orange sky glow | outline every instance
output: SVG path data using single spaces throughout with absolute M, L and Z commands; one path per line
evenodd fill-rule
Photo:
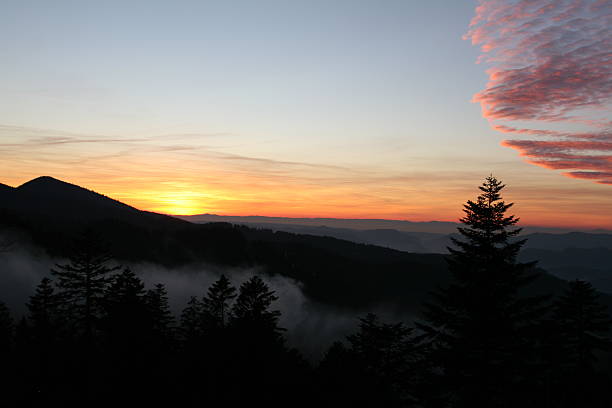
M 54 137 L 37 134 L 31 143 L 0 147 L 12 150 L 11 160 L 0 163 L 3 184 L 16 186 L 41 175 L 49 175 L 93 190 L 143 210 L 180 215 L 208 213 L 222 215 L 252 215 L 294 217 L 373 218 L 419 221 L 456 221 L 461 215 L 462 204 L 478 194 L 477 187 L 489 172 L 469 170 L 454 162 L 450 167 L 427 172 L 406 166 L 406 170 L 359 166 L 341 166 L 295 162 L 288 162 L 242 156 L 182 143 L 145 148 L 130 140 L 79 138 L 75 136 Z M 513 212 L 527 225 L 612 229 L 612 193 L 607 186 L 562 177 L 525 164 L 519 173 L 510 165 L 499 164 L 486 167 L 506 183 L 505 198 L 516 203 Z M 548 178 L 564 181 L 547 187 Z

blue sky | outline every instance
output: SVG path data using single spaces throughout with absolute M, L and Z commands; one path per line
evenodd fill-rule
M 125 180 L 116 174 L 126 170 L 113 161 L 114 172 L 76 167 L 60 157 L 78 156 L 85 162 L 113 156 L 120 160 L 147 163 L 140 151 L 172 151 L 158 161 L 166 163 L 164 173 L 150 179 L 150 183 L 175 182 L 174 192 L 187 182 L 190 191 L 207 188 L 192 179 L 200 172 L 216 172 L 229 178 L 246 173 L 256 176 L 259 188 L 283 189 L 283 183 L 268 180 L 281 175 L 298 184 L 289 187 L 299 189 L 317 182 L 308 179 L 309 169 L 284 168 L 282 163 L 305 163 L 324 180 L 334 179 L 329 188 L 350 184 L 352 194 L 374 206 L 368 182 L 360 184 L 361 174 L 373 174 L 393 180 L 383 195 L 394 209 L 371 216 L 453 219 L 465 197 L 483 177 L 493 171 L 519 190 L 535 186 L 559 192 L 574 205 L 576 188 L 590 201 L 599 196 L 612 198 L 608 187 L 567 179 L 554 172 L 526 164 L 513 150 L 499 146 L 502 138 L 481 115 L 481 106 L 470 101 L 487 84 L 486 65 L 475 63 L 480 49 L 463 39 L 477 2 L 463 1 L 404 1 L 175 1 L 4 1 L 0 18 L 0 104 L 0 142 L 6 144 L 0 153 L 15 162 L 1 169 L 9 183 L 18 184 L 38 172 L 68 178 L 153 209 L 163 209 L 126 193 Z M 309 215 L 306 208 L 296 209 L 279 193 L 266 202 L 280 215 Z M 451 201 L 434 212 L 424 210 L 441 178 L 460 183 L 444 187 L 441 197 Z M 98 138 L 99 142 L 35 146 L 40 137 Z M 245 212 L 248 205 L 259 205 L 242 197 L 243 207 L 199 204 L 202 211 Z M 197 163 L 196 157 L 225 157 L 216 165 Z M 339 211 L 313 210 L 312 215 L 340 214 L 347 205 L 338 200 Z M 143 169 L 137 194 L 146 195 L 144 184 L 149 173 Z M 516 196 L 528 203 L 530 196 L 523 192 Z M 189 160 L 177 154 L 181 150 L 190 152 Z M 232 164 L 252 159 L 247 167 Z M 403 176 L 410 187 L 400 187 Z M 597 207 L 612 210 L 602 202 Z

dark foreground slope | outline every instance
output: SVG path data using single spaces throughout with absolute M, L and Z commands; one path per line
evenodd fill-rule
M 252 228 L 224 223 L 194 224 L 168 216 L 142 211 L 86 189 L 48 177 L 40 177 L 16 188 L 6 187 L 0 188 L 0 226 L 4 231 L 22 232 L 36 245 L 44 248 L 53 256 L 60 257 L 69 254 L 71 239 L 83 228 L 93 228 L 110 244 L 112 253 L 120 260 L 157 263 L 170 268 L 189 264 L 206 263 L 222 266 L 259 267 L 267 273 L 290 277 L 302 283 L 304 291 L 309 297 L 324 303 L 343 307 L 364 308 L 382 304 L 407 312 L 414 312 L 432 289 L 448 281 L 449 277 L 443 255 L 431 254 L 415 254 L 331 238 Z M 541 276 L 529 290 L 538 293 L 559 292 L 565 288 L 565 282 L 538 271 Z

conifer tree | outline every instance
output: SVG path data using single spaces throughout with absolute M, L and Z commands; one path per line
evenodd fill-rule
M 129 268 L 124 268 L 121 272 L 113 276 L 106 290 L 104 301 L 104 313 L 101 323 L 105 340 L 104 347 L 105 356 L 104 363 L 107 373 L 113 373 L 106 376 L 107 387 L 117 394 L 126 398 L 143 399 L 139 387 L 146 383 L 150 374 L 147 369 L 151 356 L 149 352 L 149 344 L 152 327 L 150 315 L 145 299 L 144 282 Z
M 145 330 L 149 321 L 149 316 L 147 306 L 145 302 L 145 294 L 144 283 L 132 272 L 130 268 L 124 268 L 121 273 L 114 275 L 110 284 L 106 290 L 104 301 L 104 305 L 106 313 L 105 317 L 106 327 L 112 330 L 117 330 L 126 334 L 139 334 L 137 330 Z
M 236 298 L 236 290 L 231 284 L 229 280 L 225 275 L 221 275 L 221 277 L 209 288 L 207 293 L 202 300 L 202 307 L 204 331 L 216 330 L 225 328 L 230 316 L 232 299 Z
M 160 345 L 169 345 L 172 339 L 174 332 L 175 320 L 169 306 L 167 290 L 163 284 L 159 283 L 154 286 L 154 288 L 147 291 L 145 298 L 146 303 L 148 307 L 152 322 L 152 327 L 153 335 L 160 343 Z
M 14 322 L 9 309 L 4 303 L 0 301 L 0 356 L 3 357 L 10 354 L 13 345 L 14 333 Z
M 32 326 L 35 336 L 48 343 L 51 339 L 53 330 L 56 325 L 59 318 L 59 303 L 51 279 L 44 277 L 36 288 L 35 294 L 30 297 L 29 301 L 26 305 L 29 312 L 28 319 Z
M 73 251 L 69 257 L 69 263 L 62 265 L 57 264 L 55 268 L 50 271 L 57 278 L 58 296 L 77 329 L 81 331 L 87 344 L 92 343 L 95 330 L 102 311 L 102 303 L 109 280 L 109 275 L 120 268 L 117 266 L 108 266 L 111 257 L 105 244 L 100 241 L 93 231 L 88 229 L 81 234 L 79 238 L 75 241 Z
M 322 381 L 320 388 L 324 391 L 324 398 L 332 400 L 334 405 L 392 406 L 408 406 L 415 401 L 414 388 L 416 377 L 419 371 L 418 362 L 418 341 L 413 335 L 414 330 L 401 323 L 391 324 L 381 322 L 376 314 L 370 313 L 360 319 L 358 331 L 347 337 L 348 347 L 339 342 L 334 343 L 324 357 L 319 369 L 319 375 Z
M 272 303 L 278 299 L 274 291 L 270 290 L 263 280 L 258 276 L 254 276 L 241 285 L 239 290 L 239 294 L 232 308 L 232 325 L 238 329 L 246 332 L 250 332 L 249 336 L 255 336 L 259 335 L 270 336 L 270 340 L 282 341 L 281 333 L 285 330 L 278 326 L 278 321 L 281 314 L 279 310 L 270 310 Z
M 185 346 L 188 348 L 195 343 L 201 338 L 201 323 L 202 309 L 201 302 L 194 296 L 192 296 L 183 310 L 180 319 L 180 328 L 181 336 Z
M 551 349 L 549 375 L 553 392 L 549 400 L 549 406 L 575 407 L 596 406 L 610 406 L 612 398 L 609 392 L 610 381 L 609 374 L 602 373 L 598 367 L 598 354 L 612 351 L 612 342 L 609 336 L 611 322 L 607 307 L 599 302 L 599 295 L 590 283 L 579 280 L 569 282 L 568 290 L 554 302 L 548 347 Z
M 565 293 L 556 300 L 553 306 L 553 323 L 555 328 L 554 332 L 560 343 L 561 349 L 558 357 L 561 361 L 557 367 L 566 372 L 578 373 L 591 371 L 596 360 L 595 352 L 608 350 L 612 349 L 612 344 L 609 335 L 612 322 L 606 306 L 599 302 L 599 295 L 590 283 L 580 280 L 569 281 L 569 286 Z
M 29 326 L 25 329 L 28 333 L 28 344 L 31 348 L 28 353 L 33 363 L 34 381 L 40 393 L 49 388 L 55 379 L 52 373 L 61 372 L 61 367 L 54 367 L 58 362 L 58 356 L 61 352 L 62 341 L 66 339 L 62 337 L 62 321 L 59 302 L 54 290 L 53 283 L 49 278 L 44 277 L 37 287 L 34 295 L 30 296 L 29 301 L 26 305 L 29 313 L 27 319 Z
M 390 324 L 380 322 L 378 316 L 370 312 L 366 317 L 360 319 L 359 331 L 347 338 L 350 345 L 349 352 L 359 363 L 365 374 L 373 379 L 374 386 L 383 389 L 388 389 L 387 394 L 395 394 L 389 397 L 405 402 L 411 399 L 410 393 L 414 382 L 414 377 L 416 370 L 417 352 L 417 341 L 412 335 L 414 329 L 407 327 L 402 323 Z
M 14 322 L 9 309 L 4 303 L 0 301 L 0 398 L 7 407 L 13 403 L 14 391 L 15 374 L 14 370 L 17 365 L 14 356 L 14 333 L 15 331 Z
M 241 384 L 246 393 L 240 395 L 236 405 L 245 405 L 255 397 L 256 404 L 265 405 L 273 404 L 277 400 L 280 391 L 289 392 L 290 388 L 287 374 L 295 365 L 288 362 L 289 355 L 284 344 L 283 329 L 278 326 L 280 311 L 271 309 L 272 305 L 278 298 L 274 293 L 259 276 L 254 276 L 240 285 L 239 293 L 232 307 L 230 328 L 234 353 L 231 357 L 235 377 L 230 383 Z
M 457 228 L 461 237 L 451 239 L 456 248 L 450 248 L 449 267 L 454 281 L 447 287 L 433 293 L 433 301 L 425 305 L 424 320 L 418 326 L 430 342 L 431 355 L 437 367 L 435 379 L 439 381 L 438 385 L 456 407 L 492 407 L 512 406 L 512 399 L 521 397 L 518 393 L 518 385 L 534 374 L 528 367 L 533 362 L 534 344 L 534 324 L 543 311 L 542 298 L 519 296 L 519 290 L 530 283 L 536 276 L 528 272 L 534 265 L 518 263 L 516 259 L 519 251 L 525 240 L 517 239 L 520 229 L 515 227 L 519 220 L 516 216 L 506 214 L 513 204 L 503 202 L 500 192 L 505 186 L 491 175 L 479 188 L 481 192 L 476 201 L 469 200 L 464 206 L 465 216 L 460 220 L 464 226 Z

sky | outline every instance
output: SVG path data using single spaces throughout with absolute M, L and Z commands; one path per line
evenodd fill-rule
M 483 178 L 492 173 L 507 185 L 504 196 L 525 225 L 612 229 L 611 49 L 612 4 L 601 0 L 468 0 L 203 1 L 0 1 L 0 182 L 15 186 L 44 174 L 95 190 L 141 209 L 173 214 L 264 215 L 298 217 L 372 218 L 456 221 L 465 200 L 475 198 Z

